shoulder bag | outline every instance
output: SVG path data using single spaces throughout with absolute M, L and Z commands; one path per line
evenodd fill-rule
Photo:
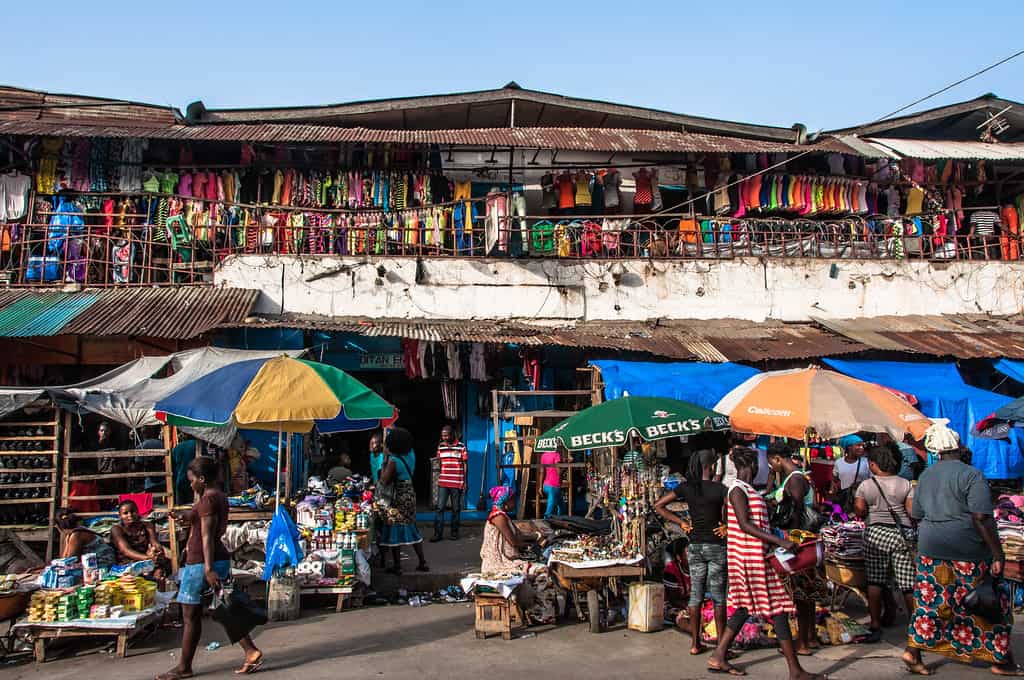
M 859 472 L 863 458 L 861 455 L 858 459 L 853 482 L 848 488 L 840 490 L 836 495 L 835 501 L 848 515 L 852 514 L 855 495 L 856 490 L 860 483 L 858 480 L 859 476 Z

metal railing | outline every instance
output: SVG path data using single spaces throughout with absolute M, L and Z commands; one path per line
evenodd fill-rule
M 988 236 L 905 233 L 913 223 L 905 219 L 850 217 L 790 220 L 773 218 L 735 219 L 684 214 L 642 215 L 511 216 L 488 214 L 483 200 L 389 212 L 325 210 L 230 205 L 187 198 L 181 213 L 166 215 L 155 209 L 153 201 L 168 199 L 160 195 L 136 195 L 138 208 L 113 214 L 81 210 L 79 204 L 65 203 L 60 210 L 36 208 L 25 223 L 0 224 L 0 272 L 9 286 L 52 286 L 73 283 L 91 287 L 212 284 L 216 264 L 233 255 L 272 255 L 458 258 L 538 257 L 564 260 L 637 258 L 722 260 L 734 258 L 839 258 L 885 260 L 918 259 L 944 262 L 958 260 L 1018 260 L 1024 248 L 1019 234 Z

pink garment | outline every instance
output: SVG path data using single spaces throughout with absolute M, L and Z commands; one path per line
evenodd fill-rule
M 192 179 L 192 194 L 197 198 L 205 198 L 206 194 L 207 177 L 206 173 L 200 172 L 196 172 Z
M 508 215 L 507 194 L 495 192 L 488 195 L 486 201 L 486 221 L 485 225 L 486 245 L 486 252 L 490 252 L 497 243 L 500 252 L 506 252 L 508 248 L 509 229 L 507 217 Z
M 185 173 L 180 176 L 176 194 L 183 196 L 192 196 L 192 188 L 193 180 L 192 175 Z
M 216 174 L 212 172 L 208 172 L 206 175 L 206 188 L 205 197 L 209 200 L 218 200 L 218 178 Z
M 543 481 L 543 485 L 557 487 L 561 486 L 561 473 L 559 468 L 555 467 L 545 467 L 545 472 Z M 559 452 L 549 452 L 541 454 L 540 463 L 545 466 L 552 466 L 561 463 L 561 458 Z
M 118 498 L 119 504 L 126 501 L 134 501 L 138 508 L 139 515 L 143 517 L 152 512 L 154 505 L 153 498 L 153 494 L 149 493 L 133 493 L 129 494 L 121 494 Z

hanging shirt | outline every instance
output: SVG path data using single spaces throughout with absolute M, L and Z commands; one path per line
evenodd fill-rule
M 652 179 L 650 172 L 645 169 L 642 169 L 633 174 L 636 184 L 634 196 L 634 205 L 643 206 L 650 206 L 653 202 Z
M 556 178 L 555 182 L 558 195 L 558 209 L 569 209 L 575 207 L 575 183 L 572 176 L 566 172 Z
M 908 193 L 905 215 L 913 215 L 920 214 L 922 211 L 924 196 L 924 191 L 918 187 L 913 187 Z
M 617 208 L 620 204 L 621 200 L 620 189 L 622 183 L 621 174 L 616 170 L 613 169 L 608 171 L 603 178 L 604 192 L 604 206 L 606 209 L 611 208 Z
M 990 236 L 995 234 L 996 228 L 999 221 L 999 217 L 995 212 L 987 210 L 975 212 L 971 215 L 971 225 L 976 235 L 983 236 Z
M 590 177 L 587 173 L 581 172 L 575 176 L 575 204 L 579 207 L 590 207 L 592 200 L 590 189 Z

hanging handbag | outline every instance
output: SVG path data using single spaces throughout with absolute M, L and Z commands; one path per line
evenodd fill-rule
M 848 514 L 852 514 L 855 495 L 856 490 L 861 482 L 858 481 L 859 473 L 863 456 L 858 458 L 853 482 L 848 488 L 838 491 L 835 495 L 835 502 Z
M 246 593 L 238 591 L 232 589 L 226 592 L 222 591 L 215 594 L 215 601 L 211 615 L 213 619 L 222 625 L 230 642 L 234 644 L 251 633 L 253 629 L 266 624 L 268 619 L 266 610 L 253 604 Z

